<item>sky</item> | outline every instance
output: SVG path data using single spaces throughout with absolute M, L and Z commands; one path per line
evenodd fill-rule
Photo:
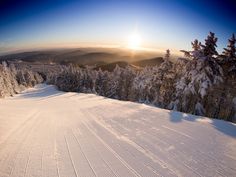
M 40 48 L 98 46 L 125 47 L 128 45 L 130 38 L 134 33 L 138 34 L 140 46 L 146 48 L 179 50 L 183 49 L 188 50 L 191 48 L 191 41 L 198 39 L 203 42 L 210 30 L 214 32 L 218 38 L 218 51 L 222 51 L 222 48 L 226 46 L 227 40 L 236 30 L 236 25 L 235 21 L 236 17 L 236 2 L 233 0 L 200 0 L 196 1 L 190 0 L 83 0 L 21 0 L 0 0 L 0 54 L 10 51 L 21 50 L 30 50 Z

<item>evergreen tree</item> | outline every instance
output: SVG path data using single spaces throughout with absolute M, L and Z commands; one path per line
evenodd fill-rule
M 156 71 L 158 67 L 159 66 L 149 67 L 147 66 L 142 70 L 138 72 L 137 73 L 133 81 L 132 86 L 132 95 L 134 100 L 138 100 L 140 102 L 149 102 L 149 95 L 151 94 L 150 90 L 152 86 L 152 84 L 156 83 L 154 79 L 156 75 Z M 154 93 L 155 92 L 151 93 L 154 94 Z
M 104 74 L 106 73 L 102 71 L 100 67 L 97 73 L 97 76 L 95 84 L 96 88 L 97 89 L 95 89 L 97 94 L 104 96 L 104 88 L 103 87 L 105 83 L 104 84 L 105 79 Z
M 133 81 L 135 74 L 135 73 L 132 67 L 128 65 L 126 68 L 121 68 L 121 72 L 119 76 L 118 83 L 117 95 L 120 100 L 126 100 L 128 99 L 130 95 L 131 85 Z
M 201 45 L 201 46 L 203 49 L 203 53 L 205 57 L 211 58 L 215 55 L 218 55 L 218 51 L 217 53 L 216 48 L 217 47 L 216 43 L 218 39 L 216 38 L 214 33 L 212 32 L 211 31 L 207 37 L 207 39 L 205 39 L 205 45 Z
M 199 51 L 201 48 L 201 42 L 200 42 L 196 39 L 192 42 L 191 43 L 192 47 L 194 51 Z
M 228 41 L 228 43 L 227 48 L 224 48 L 223 55 L 227 61 L 234 60 L 236 60 L 236 49 L 235 47 L 236 39 L 234 34 L 232 34 L 232 36 Z
M 108 80 L 108 85 L 107 83 L 108 88 L 105 95 L 110 98 L 116 98 L 118 99 L 119 92 L 121 89 L 121 85 L 119 84 L 120 78 L 120 76 L 122 72 L 122 68 L 117 65 L 116 65 L 115 69 L 111 72 L 109 77 Z
M 203 51 L 201 42 L 199 42 L 196 38 L 192 43 L 191 41 L 192 49 L 193 49 L 190 53 L 190 57 L 194 59 L 202 59 L 204 55 L 203 53 L 204 53 Z

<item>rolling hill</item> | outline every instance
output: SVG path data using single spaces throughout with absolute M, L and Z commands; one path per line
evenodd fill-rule
M 153 66 L 157 65 L 158 66 L 164 61 L 162 57 L 154 57 L 156 58 L 146 59 L 141 60 L 133 62 L 132 63 L 133 65 L 141 67 L 149 66 Z
M 95 65 L 99 66 L 116 62 L 125 62 L 129 63 L 138 62 L 135 65 L 144 67 L 146 62 L 141 60 L 145 60 L 149 63 L 147 65 L 159 63 L 161 62 L 157 56 L 161 56 L 161 53 L 156 53 L 144 51 L 138 51 L 134 54 L 130 51 L 118 49 L 90 48 L 79 48 L 77 49 L 65 49 L 34 51 L 24 52 L 6 55 L 0 57 L 0 61 L 7 60 L 20 60 L 25 62 L 40 63 L 47 64 L 51 63 L 62 64 L 70 64 L 70 63 L 78 65 Z M 145 59 L 150 59 L 152 60 L 148 61 Z

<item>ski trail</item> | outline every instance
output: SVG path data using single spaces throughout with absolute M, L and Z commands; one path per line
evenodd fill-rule
M 157 157 L 156 153 L 152 153 L 153 150 L 149 148 L 150 144 L 152 146 L 150 143 L 141 137 L 138 139 L 142 140 L 146 146 L 145 147 L 134 138 L 126 132 L 123 132 L 131 137 L 132 137 L 132 141 L 126 137 L 125 136 L 126 141 L 130 142 L 130 144 L 134 146 L 138 150 L 140 151 L 154 161 L 158 160 L 159 157 Z M 195 173 L 196 173 L 197 176 L 202 176 L 192 168 L 188 166 L 188 165 L 181 161 L 180 163 L 184 166 L 186 167 Z M 126 128 L 119 123 L 120 122 L 115 122 L 116 125 L 120 127 L 119 128 L 118 130 L 120 130 L 124 129 L 126 131 Z M 167 143 L 163 141 L 160 142 L 165 143 L 169 150 L 169 147 L 172 147 L 172 145 Z M 161 162 L 159 159 L 159 164 L 162 164 L 164 168 L 166 165 L 166 163 L 163 163 L 163 159 Z M 147 134 L 148 139 L 152 139 L 153 138 L 149 137 L 153 135 Z M 172 154 L 172 159 L 175 155 L 175 154 L 171 152 L 167 152 Z M 104 121 L 103 124 L 104 126 L 108 126 Z M 154 141 L 152 142 L 156 142 L 156 138 L 152 140 Z M 119 132 L 120 134 L 119 136 L 122 136 L 122 134 L 123 133 Z M 117 130 L 111 130 L 114 132 Z M 167 157 L 168 156 L 165 156 L 165 160 Z M 184 152 L 181 153 L 184 154 Z M 170 163 L 169 163 L 167 164 L 172 164 Z M 180 175 L 179 173 L 178 176 Z M 117 136 L 119 135 L 115 135 Z M 176 173 L 175 171 L 174 173 Z
M 23 126 L 16 131 L 14 135 L 13 135 L 7 140 L 6 140 L 1 152 L 1 154 L 3 153 L 5 154 L 5 158 L 3 158 L 0 164 L 1 168 L 0 169 L 0 173 L 1 175 L 1 171 L 8 170 L 3 173 L 9 174 L 9 176 L 12 176 L 13 170 L 15 169 L 17 157 L 18 157 L 20 152 L 24 147 L 28 146 L 24 144 L 30 139 L 28 138 L 32 135 L 29 133 L 33 133 L 35 122 L 39 122 L 39 119 L 37 119 L 38 114 L 35 114 L 34 116 L 30 118 L 30 121 L 25 122 L 24 126 Z M 17 145 L 18 146 L 13 146 L 14 144 L 15 142 Z M 9 148 L 10 146 L 10 150 L 9 152 Z
M 148 174 L 150 177 L 153 176 L 153 174 L 155 174 L 155 176 L 160 176 L 161 175 L 156 172 L 151 167 L 149 167 L 149 170 L 146 171 L 146 170 L 142 170 L 145 171 L 147 175 Z M 91 131 L 86 128 L 89 132 L 86 132 L 86 134 L 91 134 L 94 137 L 94 135 L 90 132 Z M 89 137 L 90 140 L 92 140 L 93 139 L 93 142 L 96 141 L 95 137 L 94 139 L 92 137 Z M 148 168 L 148 166 L 144 164 L 142 162 L 138 164 L 141 164 Z M 80 127 L 80 129 L 84 129 L 85 127 L 83 126 L 83 127 Z M 131 155 L 134 155 L 130 152 L 126 150 L 127 152 L 130 153 Z M 108 164 L 108 162 L 105 161 L 108 166 L 111 166 Z M 114 172 L 114 170 L 112 170 L 115 174 L 116 174 L 116 176 L 119 176 Z M 153 172 L 153 174 L 150 174 L 150 171 Z M 96 144 L 96 147 L 98 146 L 98 144 Z M 97 151 L 100 154 L 100 152 L 99 151 Z M 104 158 L 101 156 L 102 159 Z M 143 176 L 140 174 L 140 176 Z M 112 169 L 112 167 L 110 167 Z M 138 159 L 137 159 L 138 162 Z M 112 148 L 112 147 L 110 146 Z M 115 150 L 113 149 L 115 151 Z M 97 134 L 97 133 L 96 133 Z M 117 152 L 117 151 L 116 151 Z M 119 160 L 119 159 L 118 159 Z M 128 162 L 127 163 L 128 163 Z M 136 163 L 135 163 L 136 164 Z M 134 165 L 134 164 L 133 164 Z M 114 168 L 114 167 L 113 167 Z M 141 167 L 142 168 L 142 167 Z M 149 172 L 148 171 L 149 171 Z M 137 172 L 138 173 L 138 172 Z
M 97 175 L 92 166 L 90 161 L 87 157 L 83 151 L 81 147 L 81 145 L 79 141 L 75 136 L 73 132 L 72 133 L 72 134 L 76 140 L 76 142 L 77 142 L 82 153 L 84 158 L 85 158 L 88 163 L 90 168 L 92 171 L 95 177 L 96 176 L 97 177 Z
M 95 122 L 106 130 L 113 135 L 114 135 L 114 137 L 121 140 L 135 149 L 140 152 L 145 156 L 148 158 L 149 158 L 154 162 L 159 164 L 163 169 L 167 170 L 167 169 L 173 174 L 177 175 L 176 171 L 172 170 L 174 169 L 168 168 L 168 164 L 163 161 L 156 156 L 150 151 L 149 151 L 146 149 L 141 145 L 141 146 L 137 144 L 129 139 L 123 136 L 119 136 L 116 132 L 117 131 L 112 130 L 112 128 L 111 127 L 107 127 L 105 123 L 102 121 L 98 121 L 97 118 L 93 117 L 93 121 L 95 121 Z M 87 114 L 91 114 L 89 113 L 87 112 Z
M 118 177 L 174 177 L 178 176 L 205 177 L 220 176 L 227 177 L 236 176 L 236 125 L 231 123 L 217 120 L 215 125 L 214 120 L 196 119 L 191 119 L 191 115 L 186 115 L 190 120 L 183 118 L 183 121 L 175 122 L 171 120 L 183 114 L 135 103 L 114 100 L 91 94 L 64 93 L 57 91 L 54 86 L 42 85 L 10 99 L 0 99 L 0 177 Z
M 78 173 L 75 167 L 74 162 L 72 158 L 72 157 L 68 143 L 68 142 L 65 136 L 64 136 L 67 147 L 67 149 L 70 159 L 71 163 L 73 167 L 74 172 L 76 177 L 79 177 Z
M 134 169 L 128 164 L 123 160 L 124 159 L 120 157 L 111 147 L 98 136 L 97 136 L 95 132 L 90 128 L 89 127 L 87 124 L 84 124 L 93 135 L 97 137 L 97 139 L 99 139 L 104 146 L 111 151 L 114 156 L 118 158 L 116 159 L 119 159 L 121 163 L 135 175 L 135 176 L 140 177 L 142 176 Z
M 109 169 L 112 173 L 113 176 L 118 177 L 118 175 L 109 164 L 103 157 L 103 155 L 96 149 L 97 147 L 97 145 L 95 149 L 92 142 L 91 143 L 92 138 L 89 138 L 89 143 L 92 147 L 95 153 L 96 151 L 96 153 L 100 155 L 99 156 L 102 160 L 102 161 Z

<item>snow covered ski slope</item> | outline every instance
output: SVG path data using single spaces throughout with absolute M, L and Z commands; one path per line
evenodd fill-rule
M 66 93 L 58 91 L 52 86 L 40 85 L 12 98 L 0 99 L 0 177 L 119 177 L 182 176 L 186 177 L 201 176 L 236 176 L 236 126 L 231 123 L 217 120 L 203 119 L 186 114 L 169 111 L 140 104 L 109 99 L 103 97 L 90 94 Z

